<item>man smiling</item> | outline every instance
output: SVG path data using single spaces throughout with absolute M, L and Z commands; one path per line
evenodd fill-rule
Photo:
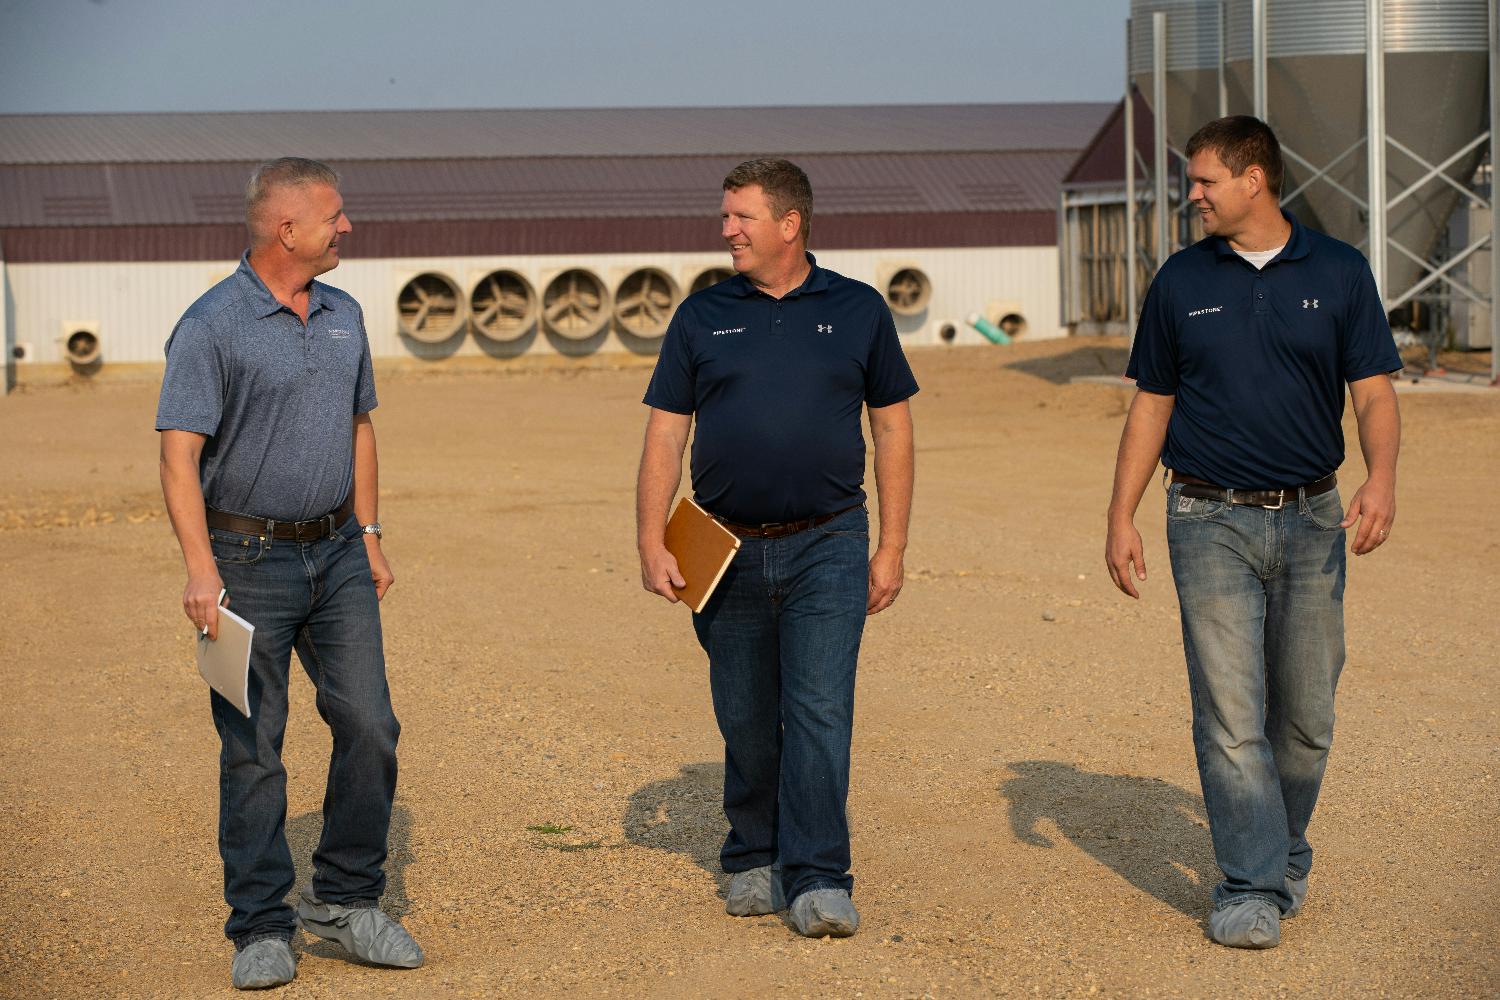
M 1266 949 L 1280 943 L 1280 918 L 1297 915 L 1307 894 L 1313 853 L 1306 836 L 1332 742 L 1335 688 L 1344 660 L 1345 529 L 1359 522 L 1352 551 L 1363 556 L 1385 543 L 1394 520 L 1399 415 L 1388 373 L 1402 368 L 1368 265 L 1355 248 L 1304 227 L 1278 206 L 1284 168 L 1276 137 L 1259 119 L 1238 115 L 1209 122 L 1188 141 L 1190 195 L 1208 237 L 1171 257 L 1155 277 L 1143 307 L 1127 373 L 1138 384 L 1119 447 L 1106 544 L 1106 562 L 1116 587 L 1133 598 L 1146 575 L 1142 541 L 1132 518 L 1159 459 L 1172 473 L 1167 499 L 1167 541 L 1178 597 L 1192 699 L 1194 744 L 1216 857 L 1224 877 L 1215 890 L 1209 935 L 1223 946 Z M 1345 456 L 1341 417 L 1348 384 L 1368 476 L 1343 509 L 1335 473 Z
M 298 923 L 370 963 L 413 968 L 424 960 L 416 941 L 378 908 L 396 778 L 398 725 L 387 688 L 378 602 L 393 582 L 377 517 L 377 454 L 371 414 L 377 403 L 361 308 L 349 295 L 312 279 L 338 266 L 340 240 L 351 232 L 334 171 L 316 161 L 285 157 L 259 166 L 247 187 L 246 212 L 251 245 L 236 271 L 190 306 L 166 342 L 167 363 L 156 421 L 164 498 L 189 573 L 181 604 L 193 626 L 216 639 L 221 592 L 255 628 L 250 655 L 249 718 L 215 692 L 211 696 L 212 717 L 221 740 L 219 843 L 230 915 L 224 930 L 236 947 L 231 983 L 242 990 L 283 985 L 296 975 L 290 942 Z M 334 734 L 320 840 L 313 856 L 312 888 L 294 913 L 284 900 L 294 885 L 294 868 L 284 831 L 287 804 L 281 752 L 286 719 L 289 662 L 293 647 L 317 690 L 317 708 Z
M 865 618 L 890 606 L 901 589 L 913 474 L 913 434 L 908 400 L 917 390 L 884 299 L 876 290 L 818 266 L 807 248 L 813 197 L 806 175 L 788 160 L 760 159 L 741 164 L 724 179 L 720 229 L 737 275 L 686 299 L 673 317 L 644 401 L 650 408 L 638 481 L 638 537 L 643 587 L 672 601 L 683 577 L 663 541 L 668 508 L 680 482 L 682 451 L 697 416 L 691 465 L 695 500 L 742 539 L 740 550 L 693 627 L 709 659 L 712 700 L 725 747 L 724 809 L 731 827 L 721 852 L 722 869 L 733 876 L 725 909 L 738 917 L 776 912 L 790 904 L 791 927 L 807 936 L 848 936 L 857 929 L 846 812 L 856 664 Z M 875 553 L 870 556 L 860 416 L 867 407 L 873 441 L 881 529 Z

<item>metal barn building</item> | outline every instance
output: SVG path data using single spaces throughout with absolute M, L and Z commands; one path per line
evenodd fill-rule
M 0 270 L 5 282 L 4 332 L 12 382 L 45 373 L 161 364 L 163 342 L 186 305 L 232 270 L 244 246 L 242 188 L 256 162 L 290 153 L 324 160 L 341 172 L 347 212 L 354 225 L 339 267 L 322 278 L 354 294 L 364 307 L 373 353 L 384 362 L 623 351 L 653 355 L 671 311 L 687 292 L 728 275 L 717 219 L 721 179 L 738 161 L 758 155 L 786 155 L 807 169 L 815 194 L 811 247 L 821 263 L 884 290 L 908 345 L 982 341 L 968 321 L 977 317 L 1029 337 L 1060 337 L 1057 236 L 1060 182 L 1111 110 L 1107 103 L 689 109 L 330 112 L 0 116 Z

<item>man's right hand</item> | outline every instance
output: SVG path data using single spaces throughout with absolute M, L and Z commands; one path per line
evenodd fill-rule
M 680 600 L 672 588 L 683 588 L 685 584 L 676 559 L 664 545 L 641 551 L 641 566 L 642 586 L 648 591 L 666 598 L 669 602 L 676 603 Z
M 1138 599 L 1139 595 L 1132 579 L 1132 567 L 1136 577 L 1142 581 L 1146 581 L 1146 568 L 1144 558 L 1142 537 L 1131 520 L 1119 522 L 1110 521 L 1106 542 L 1106 563 L 1112 579 L 1117 588 L 1130 597 Z
M 184 612 L 198 632 L 202 632 L 207 625 L 207 637 L 211 640 L 217 640 L 218 598 L 224 587 L 219 574 L 215 570 L 197 575 L 190 575 L 184 591 L 182 601 Z

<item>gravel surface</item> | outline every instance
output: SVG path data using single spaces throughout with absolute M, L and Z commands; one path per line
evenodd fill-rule
M 905 589 L 893 609 L 870 621 L 861 662 L 850 808 L 861 932 L 842 942 L 799 939 L 777 918 L 726 917 L 719 872 L 721 754 L 701 656 L 685 612 L 641 591 L 633 545 L 633 491 L 648 366 L 497 373 L 381 373 L 382 520 L 397 581 L 384 606 L 390 681 L 404 731 L 386 905 L 424 945 L 427 966 L 403 972 L 352 965 L 337 947 L 304 936 L 289 997 L 640 996 L 848 997 L 1097 996 L 1493 996 L 1500 992 L 1496 652 L 1500 541 L 1473 519 L 1500 491 L 1500 395 L 1405 395 L 1399 522 L 1383 550 L 1351 562 L 1338 735 L 1311 835 L 1318 853 L 1309 903 L 1272 952 L 1227 951 L 1204 938 L 1209 891 L 1217 878 L 1190 746 L 1188 699 L 1158 491 L 1153 485 L 1140 514 L 1150 576 L 1139 604 L 1113 591 L 1102 564 L 1104 513 L 1128 389 L 1067 380 L 1124 369 L 1120 340 L 1072 341 L 915 352 L 918 486 Z M 14 392 L 0 406 L 0 870 L 0 995 L 19 997 L 207 997 L 231 994 L 215 834 L 217 746 L 179 597 L 184 575 L 156 485 L 155 384 L 104 381 Z M 305 676 L 296 668 L 285 758 L 290 773 L 288 831 L 302 884 L 316 837 L 329 742 Z M 1350 419 L 1345 499 L 1363 473 Z

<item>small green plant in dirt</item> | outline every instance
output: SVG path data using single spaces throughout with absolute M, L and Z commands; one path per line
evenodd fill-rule
M 560 835 L 569 832 L 574 828 L 570 825 L 562 825 L 550 823 L 545 823 L 536 825 L 528 825 L 527 830 L 547 835 Z
M 598 849 L 606 846 L 596 839 L 579 843 L 573 843 L 550 841 L 544 839 L 537 842 L 537 846 L 569 853 Z M 540 834 L 544 837 L 559 836 L 567 833 L 574 829 L 571 825 L 566 825 L 551 823 L 528 825 L 527 830 Z

